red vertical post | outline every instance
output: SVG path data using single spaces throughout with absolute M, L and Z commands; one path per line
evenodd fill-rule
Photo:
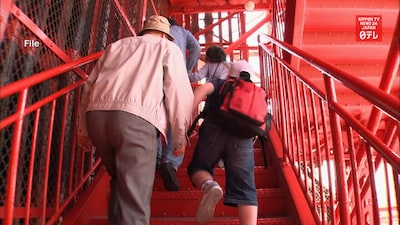
M 26 101 L 28 94 L 28 89 L 26 88 L 21 91 L 18 102 L 18 106 L 17 111 L 18 115 L 18 119 L 15 123 L 12 140 L 11 150 L 9 164 L 9 169 L 7 177 L 8 177 L 7 186 L 5 208 L 5 212 L 6 212 L 4 225 L 12 225 L 13 220 L 15 196 L 16 184 L 17 177 L 19 156 L 20 150 L 20 144 L 22 132 L 23 123 Z
M 331 128 L 331 132 L 333 145 L 333 152 L 335 161 L 336 175 L 338 196 L 340 216 L 340 225 L 351 225 L 350 218 L 349 206 L 347 185 L 346 178 L 346 173 L 343 143 L 342 132 L 341 130 L 340 119 L 339 117 L 333 110 L 329 109 L 329 115 Z M 328 103 L 335 102 L 337 101 L 334 84 L 332 78 L 325 75 L 324 77 L 324 81 Z
M 398 18 L 391 44 L 387 58 L 387 59 L 380 83 L 378 87 L 387 93 L 390 93 L 399 69 L 400 58 L 399 47 L 399 43 L 398 41 L 400 37 L 399 18 Z M 367 128 L 371 130 L 374 134 L 377 131 L 379 124 L 381 118 L 383 113 L 375 107 L 373 107 L 368 123 Z
M 69 93 L 68 92 L 65 96 L 63 115 L 62 122 L 60 140 L 59 156 L 57 174 L 57 184 L 55 200 L 55 208 L 57 212 L 59 211 L 60 207 L 60 200 L 62 181 L 62 174 L 63 166 L 64 152 L 65 134 L 68 110 L 69 97 Z
M 54 121 L 56 105 L 56 100 L 53 100 L 51 106 L 51 111 L 49 121 L 50 119 L 49 128 L 49 132 L 47 136 L 47 141 L 45 165 L 44 178 L 43 194 L 42 205 L 42 215 L 41 213 L 42 218 L 41 223 L 42 221 L 42 225 L 45 225 L 46 221 L 47 210 L 48 194 L 49 180 L 50 160 L 52 148 L 51 149 L 52 143 L 53 131 L 54 125 Z
M 32 186 L 33 182 L 33 176 L 35 160 L 36 146 L 38 129 L 39 125 L 40 115 L 40 109 L 37 109 L 35 113 L 35 123 L 34 121 L 32 140 L 30 157 L 29 164 L 29 170 L 27 186 L 26 203 L 25 221 L 25 225 L 29 225 L 30 220 L 28 219 L 30 218 L 31 206 Z
M 101 17 L 102 1 L 96 1 L 95 5 L 91 31 L 89 42 L 88 54 L 94 53 L 94 52 L 98 50 L 96 49 L 97 41 L 96 37 L 98 36 L 99 28 L 100 21 Z
M 243 12 L 242 12 L 239 14 L 240 18 L 240 35 L 241 35 L 246 33 L 246 26 L 247 18 L 245 13 Z M 246 42 L 247 38 L 241 45 L 240 49 L 241 49 L 240 53 L 240 57 L 248 61 L 249 56 L 248 51 L 247 44 Z
M 147 0 L 143 0 L 142 9 L 142 16 L 140 18 L 140 29 L 143 29 L 144 23 L 145 19 L 146 21 L 147 11 Z

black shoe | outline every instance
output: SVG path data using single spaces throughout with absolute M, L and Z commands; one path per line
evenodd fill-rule
M 159 166 L 159 173 L 162 178 L 165 189 L 166 189 L 169 191 L 179 191 L 180 187 L 179 188 L 179 183 L 176 177 L 176 172 L 172 165 L 168 163 L 164 163 Z

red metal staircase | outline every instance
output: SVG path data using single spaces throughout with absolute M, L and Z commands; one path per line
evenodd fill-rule
M 195 216 L 198 205 L 201 195 L 201 191 L 192 185 L 188 176 L 186 168 L 191 159 L 193 153 L 193 149 L 197 140 L 197 136 L 191 138 L 191 146 L 187 149 L 183 163 L 177 173 L 181 188 L 179 192 L 169 192 L 164 189 L 160 175 L 156 174 L 151 205 L 152 214 L 151 221 L 151 225 L 162 225 L 197 224 Z M 268 168 L 265 168 L 262 149 L 259 143 L 256 141 L 254 150 L 255 160 L 255 177 L 259 203 L 258 224 L 273 225 L 295 225 L 295 219 L 290 216 L 292 204 L 291 200 L 276 168 L 277 159 L 275 158 L 270 144 L 267 149 Z M 107 197 L 109 190 L 108 183 L 109 177 L 104 173 L 98 181 L 97 187 L 93 190 L 88 192 L 83 201 L 76 205 L 79 209 L 74 209 L 64 221 L 64 224 L 101 225 L 107 225 Z M 215 210 L 214 219 L 206 224 L 239 224 L 236 208 L 224 206 L 221 200 Z M 215 174 L 215 178 L 223 188 L 225 185 L 225 173 L 223 168 L 217 166 Z

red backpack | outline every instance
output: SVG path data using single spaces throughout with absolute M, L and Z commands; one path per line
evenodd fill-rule
M 222 104 L 218 112 L 218 118 L 220 118 L 225 127 L 233 134 L 242 137 L 266 136 L 267 128 L 268 108 L 266 91 L 263 88 L 259 87 L 250 81 L 240 78 L 231 78 L 226 80 L 219 91 L 219 93 L 223 100 Z
M 267 164 L 265 141 L 268 133 L 271 127 L 272 115 L 268 110 L 267 95 L 265 90 L 251 82 L 248 74 L 247 78 L 231 78 L 225 81 L 219 90 L 219 94 L 222 101 L 220 107 L 214 115 L 217 119 L 231 134 L 246 138 L 258 137 L 262 146 L 265 166 L 267 168 L 268 162 Z M 190 136 L 200 118 L 204 118 L 205 110 L 203 110 L 195 119 L 188 131 L 186 135 Z
M 264 89 L 255 85 L 249 78 L 230 78 L 224 82 L 218 92 L 222 100 L 218 111 L 213 113 L 219 122 L 232 134 L 242 137 L 249 138 L 257 136 L 265 138 L 267 133 L 269 130 L 271 125 L 272 115 L 268 112 L 267 95 Z M 204 118 L 205 112 L 207 110 L 203 110 L 195 119 L 187 133 L 189 137 L 200 118 Z

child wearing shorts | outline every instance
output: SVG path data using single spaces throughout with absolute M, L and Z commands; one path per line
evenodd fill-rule
M 223 196 L 223 191 L 219 184 L 213 180 L 214 169 L 219 160 L 223 160 L 226 177 L 226 184 L 224 200 L 224 205 L 237 207 L 240 224 L 245 225 L 256 225 L 258 205 L 254 176 L 254 162 L 253 143 L 251 138 L 245 138 L 236 136 L 230 132 L 224 125 L 219 123 L 219 118 L 214 114 L 220 105 L 221 100 L 218 93 L 222 85 L 225 80 L 216 79 L 208 82 L 198 87 L 194 91 L 194 99 L 193 110 L 197 110 L 198 104 L 207 96 L 205 108 L 205 118 L 199 130 L 199 137 L 192 160 L 188 166 L 188 173 L 194 186 L 201 188 L 203 194 L 197 212 L 197 219 L 199 223 L 204 223 L 212 219 L 216 205 Z M 254 71 L 247 61 L 241 60 L 232 64 L 229 75 L 232 77 L 238 77 L 241 72 L 247 72 L 253 76 Z

